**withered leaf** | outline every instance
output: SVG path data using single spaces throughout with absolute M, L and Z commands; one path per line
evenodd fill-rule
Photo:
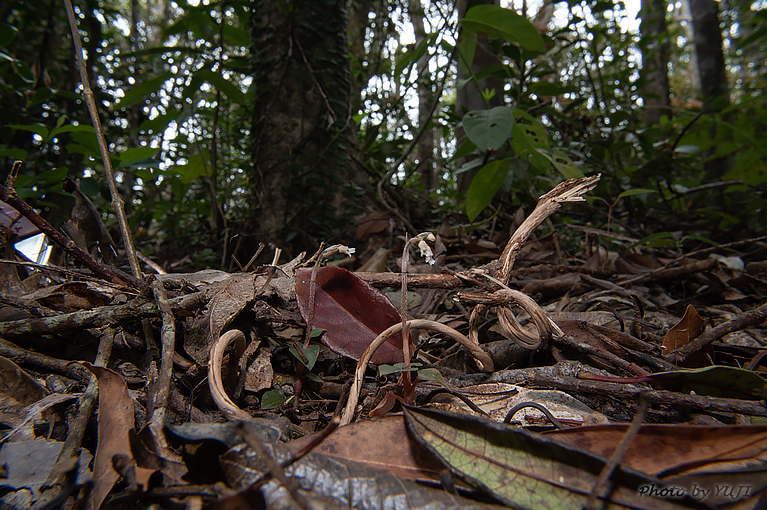
M 345 269 L 333 266 L 319 268 L 316 278 L 316 290 L 313 327 L 327 330 L 321 339 L 333 352 L 358 361 L 373 340 L 383 331 L 401 320 L 399 313 L 387 297 L 352 273 Z M 401 335 L 393 336 L 375 352 L 371 360 L 374 365 L 402 362 Z M 305 321 L 308 313 L 311 270 L 304 269 L 296 271 L 296 295 L 299 308 Z

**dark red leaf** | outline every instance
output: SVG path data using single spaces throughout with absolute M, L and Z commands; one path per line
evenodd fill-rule
M 327 330 L 321 340 L 333 351 L 350 359 L 358 360 L 372 341 L 383 331 L 401 320 L 399 312 L 392 304 L 387 297 L 346 269 L 333 266 L 327 266 L 318 270 L 316 281 L 317 285 L 313 323 L 313 328 L 321 328 Z M 376 351 L 371 360 L 373 364 L 391 364 L 403 361 L 401 346 L 402 340 L 399 334 L 392 337 Z M 306 321 L 308 309 L 311 269 L 296 270 L 296 293 L 298 305 L 302 315 Z

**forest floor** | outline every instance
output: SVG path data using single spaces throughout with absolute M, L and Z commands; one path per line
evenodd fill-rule
M 12 256 L 0 263 L 0 379 L 2 508 L 370 508 L 602 508 L 606 500 L 626 508 L 764 508 L 767 504 L 767 361 L 767 241 L 762 237 L 681 253 L 670 248 L 618 250 L 640 240 L 584 226 L 565 231 L 542 228 L 559 207 L 578 200 L 593 184 L 587 179 L 561 185 L 541 199 L 536 210 L 508 225 L 489 223 L 470 231 L 443 225 L 431 234 L 409 239 L 393 234 L 385 215 L 373 215 L 357 229 L 362 253 L 346 256 L 344 247 L 319 248 L 316 254 L 236 273 L 208 270 L 185 274 L 159 274 L 140 282 L 113 270 L 93 271 L 32 264 Z

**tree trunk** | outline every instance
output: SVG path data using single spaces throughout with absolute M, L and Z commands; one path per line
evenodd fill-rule
M 434 129 L 429 129 L 424 132 L 419 141 L 417 154 L 418 164 L 419 180 L 427 193 L 436 189 L 437 185 L 437 177 L 434 166 Z M 427 51 L 417 63 L 418 82 L 417 87 L 419 102 L 419 113 L 418 130 L 431 121 L 431 107 L 434 100 L 433 82 L 429 68 L 430 56 Z M 424 24 L 424 11 L 420 0 L 409 0 L 408 10 L 410 18 L 414 28 L 415 42 L 417 48 L 427 37 Z
M 478 83 L 470 82 L 456 92 L 456 114 L 461 117 L 470 111 L 504 105 L 504 85 L 502 80 L 491 75 L 478 81 Z M 498 55 L 489 49 L 490 40 L 478 37 L 471 73 L 476 73 L 492 65 L 500 65 L 501 61 Z M 486 4 L 500 5 L 499 0 L 458 0 L 456 5 L 458 10 L 459 19 L 463 18 L 471 6 Z M 463 193 L 467 192 L 472 180 L 478 169 L 458 174 L 458 190 Z M 458 64 L 456 81 L 459 82 L 471 75 Z M 467 139 L 462 129 L 458 129 L 456 133 L 458 147 Z M 494 95 L 486 102 L 482 95 L 483 90 L 495 91 Z M 461 167 L 464 162 L 463 159 L 457 161 L 457 168 Z
M 255 197 L 251 233 L 255 242 L 271 242 L 291 256 L 301 250 L 314 250 L 320 242 L 349 227 L 358 211 L 352 203 L 367 180 L 348 154 L 357 147 L 350 107 L 349 63 L 346 32 L 347 23 L 344 2 L 339 0 L 254 0 L 251 21 L 253 74 L 255 97 L 252 135 L 253 153 L 250 187 Z
M 643 66 L 641 72 L 643 84 L 641 89 L 644 106 L 644 121 L 651 125 L 659 124 L 662 116 L 671 117 L 669 80 L 668 73 L 669 45 L 665 15 L 666 11 L 666 0 L 642 0 L 642 8 L 640 12 L 642 19 L 640 31 L 642 35 L 641 45 Z
M 729 94 L 723 48 L 723 42 L 718 15 L 718 8 L 715 0 L 690 0 L 690 4 L 698 71 L 700 76 L 701 92 L 706 109 L 710 111 L 716 111 L 720 110 L 729 103 Z
M 701 93 L 706 111 L 712 113 L 720 111 L 729 104 L 729 93 L 723 47 L 723 42 L 718 15 L 718 8 L 715 0 L 690 0 L 696 55 L 701 87 Z M 728 171 L 732 163 L 732 158 L 726 157 L 721 157 L 707 161 L 703 167 L 709 181 L 721 179 Z M 716 127 L 714 127 L 711 134 L 712 138 L 717 138 Z

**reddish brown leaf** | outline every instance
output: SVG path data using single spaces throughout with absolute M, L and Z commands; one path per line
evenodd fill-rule
M 677 472 L 697 465 L 764 459 L 767 451 L 767 426 L 696 426 L 676 425 L 643 425 L 626 452 L 622 462 L 638 470 L 655 475 L 671 471 Z M 550 433 L 555 439 L 575 445 L 601 456 L 610 457 L 624 436 L 629 425 L 622 424 L 577 428 Z
M 319 268 L 316 279 L 316 291 L 313 327 L 327 330 L 321 340 L 333 351 L 350 359 L 358 360 L 372 341 L 384 330 L 400 321 L 399 311 L 394 307 L 387 297 L 352 273 L 345 269 L 333 266 Z M 378 365 L 402 362 L 401 335 L 395 335 L 379 348 L 371 359 L 371 363 Z M 311 269 L 296 270 L 296 296 L 301 315 L 306 319 L 308 310 Z
M 705 327 L 705 322 L 692 305 L 688 305 L 684 315 L 681 320 L 668 331 L 664 337 L 662 347 L 663 353 L 668 353 L 678 350 L 702 334 Z M 714 353 L 713 348 L 709 345 L 701 351 L 697 351 L 688 357 L 679 365 L 688 368 L 704 367 L 711 364 L 709 357 L 713 360 Z
M 692 305 L 689 304 L 682 319 L 668 331 L 664 338 L 662 347 L 665 353 L 674 351 L 679 349 L 702 334 L 705 324 L 703 320 Z
M 94 486 L 91 496 L 93 509 L 98 509 L 120 476 L 113 468 L 112 459 L 114 455 L 122 454 L 132 458 L 129 440 L 129 432 L 133 429 L 134 421 L 133 400 L 129 395 L 125 382 L 121 376 L 109 369 L 95 366 L 84 362 L 83 365 L 87 368 L 97 377 L 99 385 L 98 442 L 96 453 L 94 459 L 93 474 Z
M 328 455 L 364 463 L 403 478 L 417 480 L 440 480 L 440 471 L 445 468 L 437 459 L 409 436 L 402 415 L 385 417 L 372 421 L 361 421 L 339 428 L 317 446 L 314 451 Z M 312 435 L 289 443 L 292 450 L 299 451 L 304 444 L 311 441 Z

